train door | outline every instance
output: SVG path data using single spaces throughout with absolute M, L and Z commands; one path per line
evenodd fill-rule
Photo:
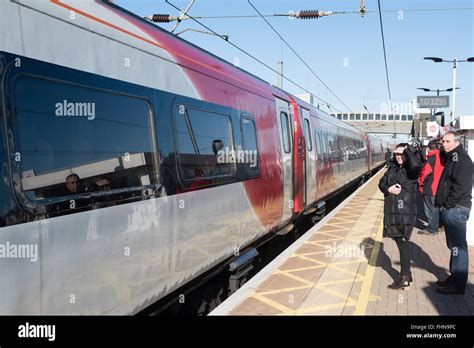
M 312 203 L 316 200 L 316 188 L 317 182 L 316 167 L 317 163 L 316 156 L 316 151 L 315 146 L 313 142 L 310 119 L 310 114 L 308 110 L 302 109 L 303 124 L 303 128 L 306 145 L 305 175 L 305 202 L 306 206 Z M 313 141 L 316 142 L 316 139 Z
M 303 130 L 303 126 L 302 109 L 290 95 L 289 98 L 291 102 L 290 107 L 290 111 L 293 121 L 292 125 L 293 143 L 293 174 L 292 172 L 293 180 L 293 194 L 294 212 L 299 213 L 305 210 L 306 196 L 305 166 L 306 158 L 305 138 Z
M 292 160 L 292 116 L 290 112 L 290 103 L 284 100 L 276 98 L 276 105 L 277 119 L 279 131 L 282 156 L 280 164 L 283 170 L 283 178 L 284 194 L 282 218 L 281 222 L 285 222 L 291 218 L 294 206 L 293 197 L 293 183 Z
M 317 199 L 318 199 L 324 196 L 324 184 L 323 186 L 324 180 L 324 149 L 322 143 L 322 135 L 320 129 L 316 126 L 313 131 L 314 136 L 316 152 L 316 175 Z
M 320 172 L 319 180 L 320 190 L 321 196 L 325 196 L 329 191 L 329 170 L 330 164 L 329 159 L 329 155 L 327 143 L 328 143 L 326 131 L 320 129 L 316 129 L 316 135 L 319 139 L 320 149 L 320 156 L 319 165 L 319 174 Z

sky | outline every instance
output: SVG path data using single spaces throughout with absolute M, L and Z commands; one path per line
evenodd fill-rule
M 277 61 L 282 60 L 285 75 L 331 105 L 333 109 L 321 106 L 324 111 L 364 112 L 364 104 L 370 112 L 385 112 L 389 101 L 384 61 L 379 16 L 377 12 L 369 12 L 363 17 L 357 14 L 341 14 L 309 20 L 293 19 L 286 17 L 271 17 L 267 19 L 281 35 L 305 61 L 319 77 L 348 107 L 344 106 L 293 53 L 261 18 L 213 19 L 198 19 L 220 35 L 228 35 L 230 41 L 277 70 Z M 382 13 L 391 94 L 394 110 L 411 108 L 411 100 L 418 95 L 436 95 L 417 90 L 417 88 L 444 89 L 453 87 L 453 63 L 437 63 L 422 59 L 427 56 L 441 57 L 447 60 L 464 59 L 474 56 L 474 0 L 413 0 L 407 1 L 381 0 L 382 11 L 394 11 Z M 186 30 L 181 37 L 232 63 L 237 61 L 240 67 L 275 85 L 278 79 L 276 74 L 236 49 L 220 38 Z M 251 0 L 253 5 L 263 14 L 273 14 L 295 12 L 302 10 L 338 11 L 354 11 L 361 7 L 361 0 Z M 258 15 L 247 0 L 196 0 L 188 14 L 197 16 Z M 458 63 L 457 70 L 456 115 L 474 115 L 474 63 Z M 163 0 L 114 0 L 115 3 L 141 16 L 160 13 L 178 16 L 179 12 Z M 181 21 L 176 33 L 188 28 L 206 30 L 193 20 Z M 284 80 L 283 89 L 298 96 L 306 92 Z M 378 11 L 377 0 L 365 0 L 366 11 Z M 186 8 L 190 0 L 168 0 L 180 9 Z M 443 9 L 470 8 L 461 10 L 427 11 L 425 9 Z M 164 29 L 171 30 L 175 23 L 159 25 Z M 451 106 L 444 110 L 447 115 L 451 110 Z

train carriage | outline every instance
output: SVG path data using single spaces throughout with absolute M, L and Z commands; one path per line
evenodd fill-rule
M 384 144 L 287 93 L 107 1 L 37 0 L 0 1 L 0 57 L 1 103 L 0 107 L 2 179 L 0 183 L 0 277 L 0 314 L 134 314 L 219 265 L 226 265 L 253 246 L 255 241 L 271 233 L 287 233 L 300 216 L 316 211 L 329 198 L 349 183 L 367 176 L 383 164 Z

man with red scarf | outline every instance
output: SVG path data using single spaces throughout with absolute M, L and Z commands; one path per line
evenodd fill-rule
M 443 172 L 445 164 L 444 158 L 440 155 L 440 151 L 438 150 L 436 141 L 433 140 L 429 142 L 428 147 L 429 151 L 426 157 L 424 165 L 420 173 L 419 182 L 419 191 L 423 197 L 423 201 L 424 213 L 428 220 L 428 224 L 425 230 L 419 231 L 418 234 L 433 235 L 438 234 L 439 224 L 439 209 L 435 205 L 435 199 L 438 188 L 439 182 Z

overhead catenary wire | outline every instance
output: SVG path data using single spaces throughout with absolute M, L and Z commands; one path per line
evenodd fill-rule
M 240 47 L 229 40 L 224 39 L 213 30 L 193 17 L 192 15 L 187 14 L 188 17 L 200 25 L 216 35 L 235 48 L 246 55 L 267 68 L 278 75 L 279 75 L 279 72 L 250 53 L 246 51 Z M 280 75 L 286 80 L 299 88 L 304 91 L 308 93 L 327 105 L 330 105 L 329 103 L 322 99 L 318 97 L 308 90 L 296 82 L 284 75 Z M 164 1 L 177 10 L 182 12 L 182 10 L 167 0 Z M 332 110 L 333 109 L 340 113 L 341 111 L 331 105 Z
M 381 35 L 382 39 L 382 44 L 384 56 L 385 69 L 387 86 L 388 91 L 389 103 L 389 111 L 391 114 L 392 108 L 392 101 L 390 84 L 388 66 L 387 62 L 387 58 L 385 42 L 383 26 L 381 7 L 380 0 L 378 0 L 379 18 Z M 395 117 L 393 123 L 394 127 L 394 135 L 396 135 L 396 126 Z
M 296 12 L 291 11 L 286 14 L 281 14 L 265 15 L 263 16 L 286 17 L 290 17 L 297 18 L 305 20 L 318 18 L 335 14 L 341 14 L 346 12 L 318 11 L 320 10 L 304 10 Z M 145 17 L 145 18 L 154 22 L 167 23 L 171 22 L 176 21 L 180 22 L 184 20 L 191 19 L 187 14 L 180 15 L 179 17 L 172 16 L 168 14 L 153 14 Z M 249 16 L 247 15 L 229 15 L 227 16 L 194 16 L 194 19 L 202 19 L 215 18 L 228 19 L 245 18 L 254 17 L 252 18 L 261 17 L 258 15 Z
M 318 75 L 306 62 L 301 56 L 298 52 L 295 51 L 295 50 L 269 22 L 251 2 L 252 1 L 248 0 L 248 2 L 252 7 L 261 17 L 275 33 L 286 45 L 298 58 L 312 73 L 326 88 L 333 96 L 335 96 L 338 101 L 352 113 L 352 110 L 334 93 Z
M 461 7 L 459 8 L 448 8 L 414 9 L 401 9 L 385 10 L 381 11 L 382 13 L 407 12 L 422 12 L 445 11 L 470 11 L 474 10 L 474 7 Z M 232 19 L 255 18 L 260 18 L 260 15 L 217 15 L 215 16 L 192 16 L 196 19 Z M 358 14 L 360 14 L 360 11 L 332 11 L 331 15 Z M 263 17 L 287 17 L 292 16 L 291 11 L 290 13 L 272 14 L 262 14 Z M 167 15 L 155 15 L 158 16 L 164 16 L 160 22 L 166 22 L 174 20 L 174 17 Z M 373 13 L 377 13 L 380 11 L 374 11 L 366 10 L 364 14 Z M 181 19 L 182 20 L 191 19 L 186 17 Z M 158 17 L 155 18 L 158 19 Z

